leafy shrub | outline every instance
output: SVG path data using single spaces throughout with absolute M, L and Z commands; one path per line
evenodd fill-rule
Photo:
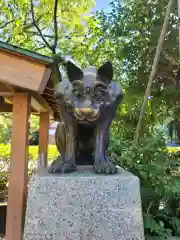
M 114 133 L 112 138 L 111 138 L 109 151 L 116 160 L 118 164 L 139 177 L 141 182 L 141 191 L 144 220 L 145 233 L 147 237 L 149 236 L 158 235 L 161 239 L 165 239 L 170 235 L 180 235 L 180 191 L 179 193 L 180 185 L 180 178 L 177 172 L 171 171 L 171 167 L 175 162 L 180 163 L 180 155 L 179 148 L 167 148 L 165 141 L 161 135 L 151 136 L 147 136 L 141 139 L 138 148 L 133 150 L 131 148 L 132 144 L 130 140 L 126 141 L 122 140 L 117 133 Z M 11 150 L 10 145 L 6 145 L 0 144 L 0 192 L 7 190 L 9 161 Z M 29 146 L 29 177 L 37 167 L 38 151 L 38 146 Z M 49 161 L 54 160 L 58 154 L 57 147 L 51 144 L 48 148 L 48 157 Z
M 11 138 L 12 125 L 11 114 L 1 114 L 0 117 L 0 143 L 6 144 L 9 143 L 9 142 Z
M 10 155 L 10 145 L 6 145 L 2 144 L 0 146 L 0 192 L 3 192 L 7 190 L 8 176 L 9 163 Z
M 138 148 L 132 150 L 132 142 L 128 141 L 123 141 L 117 133 L 111 140 L 110 149 L 111 153 L 115 156 L 119 165 L 131 172 L 140 178 L 142 203 L 144 219 L 144 225 L 146 237 L 153 236 L 158 236 L 162 239 L 166 239 L 169 235 L 180 236 L 180 176 L 178 173 L 178 167 L 176 171 L 171 171 L 171 167 L 175 162 L 180 164 L 179 152 L 168 151 L 165 141 L 161 134 L 157 134 L 153 136 L 146 136 L 140 139 L 140 142 Z
M 10 161 L 9 161 L 11 153 L 11 146 L 10 144 L 4 145 L 5 144 L 0 144 L 0 192 L 5 192 L 7 191 L 8 183 L 8 175 L 9 165 Z M 36 171 L 37 166 L 38 152 L 38 146 L 30 146 L 29 149 L 29 153 L 28 172 L 29 176 L 31 176 L 33 171 Z M 48 161 L 52 161 L 55 160 L 58 154 L 58 151 L 55 145 L 49 145 L 48 148 Z

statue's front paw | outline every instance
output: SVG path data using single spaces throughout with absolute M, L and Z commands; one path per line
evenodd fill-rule
M 76 170 L 76 165 L 73 163 L 75 162 L 70 159 L 69 161 L 64 161 L 60 158 L 62 157 L 58 157 L 48 168 L 48 172 L 53 173 L 68 173 L 72 172 Z
M 99 173 L 110 174 L 115 174 L 117 171 L 116 165 L 110 161 L 108 160 L 102 161 L 98 161 L 96 160 L 94 164 L 94 170 L 95 172 L 101 174 Z

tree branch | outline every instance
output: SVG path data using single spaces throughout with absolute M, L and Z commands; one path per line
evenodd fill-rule
M 176 60 L 173 59 L 173 57 L 169 56 L 167 52 L 164 50 L 163 49 L 163 54 L 166 60 L 168 60 L 169 63 L 173 66 L 177 66 L 177 64 Z
M 61 74 L 59 70 L 59 63 L 62 63 L 60 64 L 65 65 L 65 60 L 64 58 L 59 55 L 61 54 L 56 55 L 56 50 L 58 39 L 58 31 L 57 20 L 57 16 L 58 0 L 55 0 L 54 11 L 54 35 L 55 33 L 54 40 L 54 44 L 51 46 L 47 41 L 42 33 L 42 32 L 37 24 L 35 19 L 34 12 L 33 0 L 31 0 L 31 9 L 32 19 L 32 23 L 36 29 L 39 35 L 42 39 L 45 44 L 52 52 L 54 61 L 52 65 L 53 70 L 55 71 L 58 79 L 58 81 L 62 79 L 61 76 Z
M 57 12 L 58 4 L 58 0 L 55 0 L 54 11 L 54 35 L 55 33 L 54 44 L 52 46 L 52 50 L 54 55 L 56 53 L 56 49 L 58 40 L 58 33 L 57 18 Z
M 176 85 L 175 78 L 170 77 L 164 72 L 163 72 L 159 75 L 172 81 L 173 81 L 174 85 L 175 83 Z
M 31 0 L 31 9 L 32 19 L 32 23 L 38 32 L 43 41 L 48 48 L 52 51 L 52 47 L 50 45 L 46 40 L 41 31 L 39 27 L 36 23 L 35 16 L 34 15 L 34 11 L 33 0 Z
M 43 49 L 47 46 L 43 45 L 45 46 L 38 47 L 34 49 L 34 51 L 38 51 Z
M 153 200 L 152 200 L 149 205 L 147 209 L 146 214 L 149 214 L 151 208 L 153 203 Z
M 34 31 L 26 31 L 27 34 L 32 34 L 37 36 L 41 36 L 40 35 L 38 32 Z M 45 34 L 43 34 L 43 36 L 51 39 L 54 39 L 54 36 Z
M 156 74 L 159 61 L 160 57 L 163 47 L 163 45 L 167 31 L 168 28 L 169 16 L 171 12 L 174 1 L 175 0 L 169 0 L 168 6 L 167 7 L 166 14 L 164 20 L 163 26 L 161 32 L 158 42 L 158 46 L 157 47 L 156 52 L 153 63 L 151 72 L 149 78 L 148 84 L 146 90 L 142 106 L 135 133 L 134 139 L 132 145 L 133 149 L 134 148 L 136 147 L 138 142 L 139 136 L 142 126 L 143 120 L 145 113 L 148 100 L 149 95 L 150 97 L 151 91 L 151 90 L 154 78 Z
M 0 26 L 1 29 L 5 27 L 11 23 L 15 21 L 15 19 L 14 19 L 10 21 L 5 23 L 4 24 Z

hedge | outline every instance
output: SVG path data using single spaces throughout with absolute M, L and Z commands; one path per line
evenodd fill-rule
M 9 161 L 11 152 L 11 146 L 10 144 L 4 145 L 6 144 L 0 144 L 0 192 L 5 191 L 7 190 L 8 178 Z M 29 171 L 28 173 L 30 177 L 32 173 L 32 172 L 37 169 L 38 150 L 38 146 L 30 146 L 29 149 L 29 161 L 28 166 Z M 48 148 L 48 162 L 55 160 L 58 155 L 58 151 L 55 145 L 49 145 Z M 169 152 L 174 153 L 179 151 L 180 153 L 180 147 L 168 147 L 169 151 Z
M 172 153 L 180 152 L 180 147 L 168 147 L 169 152 Z
M 10 161 L 9 161 L 11 153 L 11 146 L 10 144 L 4 145 L 6 144 L 0 144 L 0 192 L 2 192 L 7 191 L 8 181 L 8 173 L 9 165 Z M 29 148 L 29 152 L 28 173 L 30 177 L 32 173 L 34 170 L 35 172 L 37 168 L 38 150 L 38 146 L 30 146 Z M 55 160 L 58 155 L 58 151 L 55 145 L 49 145 L 48 148 L 48 161 L 50 162 L 54 160 Z
M 8 159 L 10 158 L 11 150 L 11 146 L 10 144 L 4 145 L 6 144 L 0 144 L 0 159 Z M 58 151 L 55 145 L 49 145 L 48 148 L 48 160 L 52 161 L 58 154 Z M 38 146 L 30 146 L 29 149 L 29 160 L 37 160 L 38 158 Z
M 10 158 L 11 150 L 11 145 L 9 144 L 0 144 L 0 158 L 1 160 L 5 159 L 9 159 Z M 48 148 L 48 160 L 51 161 L 55 159 L 58 154 L 58 151 L 55 145 L 49 145 Z M 29 149 L 29 160 L 34 160 L 34 161 L 38 159 L 38 146 L 30 146 Z M 180 147 L 168 147 L 169 152 L 174 153 L 180 151 Z

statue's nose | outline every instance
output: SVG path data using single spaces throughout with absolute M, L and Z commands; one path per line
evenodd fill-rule
M 79 109 L 82 114 L 86 116 L 92 114 L 92 112 L 93 112 L 91 108 L 81 108 Z

